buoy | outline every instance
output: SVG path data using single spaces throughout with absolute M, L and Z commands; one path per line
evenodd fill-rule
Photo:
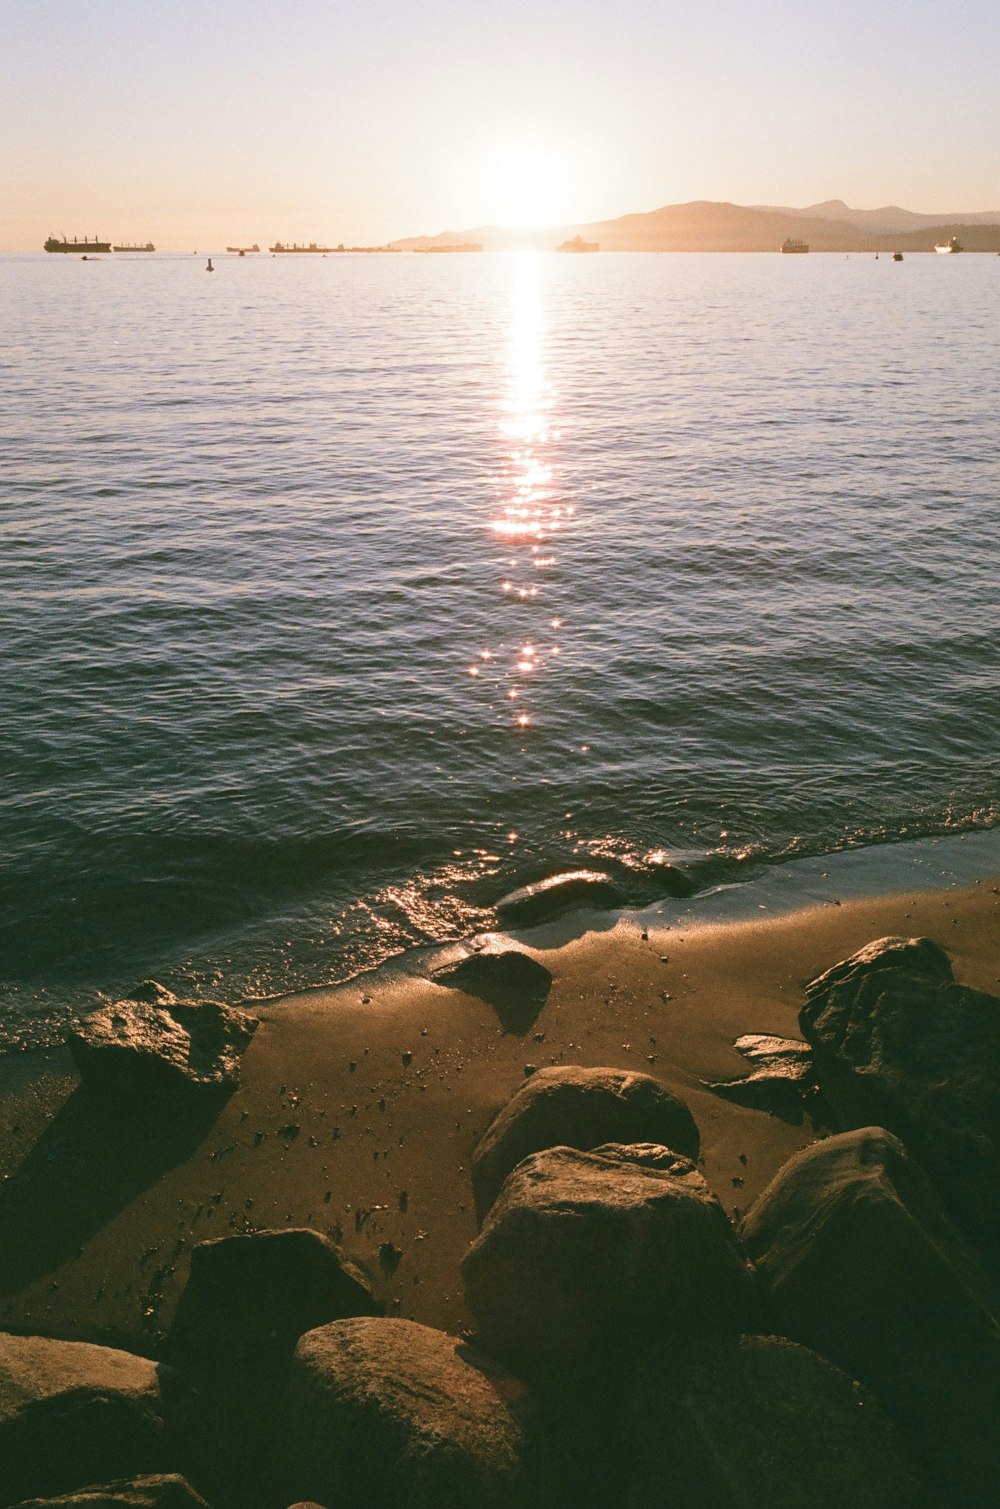
M 209 258 L 206 267 L 206 271 L 210 272 L 214 272 L 213 264 L 211 258 Z

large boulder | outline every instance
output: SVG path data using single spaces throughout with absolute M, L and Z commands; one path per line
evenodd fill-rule
M 288 1430 L 292 1483 L 299 1494 L 332 1504 L 371 1504 L 383 1509 L 501 1509 L 512 1503 L 521 1449 L 521 1430 L 513 1414 L 523 1390 L 515 1379 L 467 1345 L 443 1333 L 404 1319 L 356 1319 L 336 1322 L 308 1333 L 299 1342 L 293 1361 L 289 1398 Z
M 927 1509 L 929 1498 L 922 1476 L 911 1464 L 895 1430 L 873 1398 L 836 1367 L 805 1348 L 784 1339 L 755 1336 L 652 1349 L 640 1363 L 623 1426 L 624 1461 L 633 1471 L 624 1499 L 629 1509 L 661 1509 L 667 1504 L 692 1509 L 847 1509 Z
M 795 1155 L 752 1206 L 742 1226 L 775 1329 L 819 1351 L 869 1386 L 910 1436 L 913 1447 L 949 1505 L 987 1506 L 1000 1502 L 996 1444 L 1000 1437 L 1000 1337 L 991 1285 L 976 1256 L 948 1218 L 924 1174 L 897 1139 L 881 1128 L 866 1128 L 829 1138 Z
M 168 1354 L 177 1362 L 194 1368 L 225 1369 L 236 1363 L 270 1367 L 289 1358 L 300 1335 L 332 1320 L 376 1313 L 379 1308 L 368 1280 L 331 1239 L 309 1228 L 281 1228 L 206 1240 L 193 1247 L 189 1278 L 181 1296 L 168 1340 Z
M 16 1509 L 208 1509 L 206 1502 L 183 1477 L 175 1474 L 147 1475 L 88 1486 L 57 1497 L 35 1498 L 21 1502 Z
M 0 1505 L 10 1505 L 29 1497 L 56 1494 L 129 1474 L 158 1471 L 165 1465 L 159 1368 L 153 1361 L 114 1349 L 78 1342 L 66 1342 L 40 1337 L 0 1334 Z
M 753 1275 L 723 1209 L 692 1162 L 663 1146 L 607 1144 L 590 1152 L 561 1146 L 528 1156 L 511 1173 L 462 1265 L 467 1297 L 480 1337 L 489 1349 L 527 1365 L 556 1365 L 598 1353 L 609 1354 L 662 1333 L 744 1328 L 752 1312 Z
M 614 1068 L 590 1068 L 572 1065 L 539 1069 L 510 1099 L 485 1132 L 472 1157 L 472 1175 L 477 1211 L 481 1220 L 495 1200 L 507 1176 L 525 1157 L 549 1147 L 566 1146 L 588 1151 L 604 1143 L 657 1143 L 696 1162 L 700 1151 L 699 1131 L 686 1104 L 650 1075 Z
M 810 983 L 800 1017 L 803 1033 L 813 1047 L 816 1074 L 827 1100 L 847 1126 L 878 1124 L 897 1134 L 924 1167 L 957 1220 L 976 1239 L 1000 1256 L 1000 1204 L 995 1195 L 996 1170 L 1000 1154 L 1000 999 L 955 983 L 947 954 L 929 938 L 884 938 L 867 946 Z
M 243 1010 L 212 1001 L 181 1002 L 160 987 L 155 1000 L 123 1000 L 91 1012 L 68 1037 L 68 1044 L 84 1084 L 110 1097 L 125 1097 L 134 1102 L 148 1097 L 198 1104 L 226 1099 L 238 1086 L 240 1058 L 259 1024 L 256 1018 Z

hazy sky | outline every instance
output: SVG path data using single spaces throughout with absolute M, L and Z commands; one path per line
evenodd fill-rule
M 36 250 L 49 231 L 155 241 L 163 249 L 282 239 L 376 242 L 408 234 L 533 219 L 549 224 L 600 218 L 695 198 L 798 205 L 838 196 L 861 208 L 893 202 L 924 211 L 1000 209 L 1000 4 L 993 0 L 541 0 L 65 0 L 0 0 L 0 249 Z

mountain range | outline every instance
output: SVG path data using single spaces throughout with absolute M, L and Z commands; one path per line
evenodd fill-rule
M 597 242 L 604 251 L 776 251 L 787 237 L 803 239 L 813 251 L 931 251 L 935 244 L 956 235 L 966 250 L 1000 252 L 1000 210 L 928 215 L 894 206 L 871 210 L 855 210 L 840 200 L 829 200 L 803 208 L 744 206 L 726 202 L 694 201 L 602 221 L 559 226 L 542 231 L 516 232 L 495 225 L 398 240 L 391 245 L 405 251 L 469 243 L 481 244 L 486 250 L 504 250 L 523 247 L 550 249 L 575 235 Z

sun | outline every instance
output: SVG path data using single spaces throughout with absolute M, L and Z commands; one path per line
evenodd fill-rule
M 496 155 L 493 174 L 493 196 L 503 223 L 516 230 L 537 229 L 551 222 L 559 196 L 562 175 L 559 161 L 550 154 L 534 147 L 526 146 L 504 150 Z

